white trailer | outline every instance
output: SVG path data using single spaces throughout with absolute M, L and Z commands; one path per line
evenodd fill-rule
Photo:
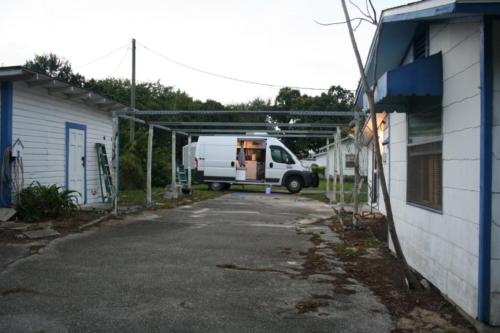
M 260 184 L 283 185 L 292 193 L 298 193 L 305 187 L 318 187 L 318 176 L 308 168 L 303 166 L 296 156 L 280 141 L 274 137 L 254 136 L 200 136 L 196 145 L 195 162 L 196 175 L 199 181 L 207 183 L 211 190 L 220 190 L 229 188 L 231 184 Z

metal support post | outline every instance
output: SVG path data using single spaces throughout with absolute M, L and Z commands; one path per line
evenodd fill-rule
M 149 125 L 148 139 L 147 162 L 147 181 L 146 188 L 147 186 L 146 197 L 146 207 L 151 207 L 152 205 L 152 161 L 153 141 L 154 129 L 153 125 Z
M 336 136 L 335 139 L 335 143 L 333 149 L 333 173 L 332 171 L 333 177 L 333 182 L 332 187 L 333 185 L 332 195 L 330 199 L 330 203 L 337 203 L 337 159 L 338 161 L 337 154 L 337 150 L 338 141 Z
M 173 198 L 178 198 L 178 193 L 176 181 L 176 132 L 172 130 L 172 149 L 171 156 L 172 154 L 171 166 L 172 172 L 171 177 L 172 177 L 171 181 L 172 193 Z
M 116 216 L 118 213 L 118 206 L 119 184 L 119 119 L 116 115 L 112 119 L 112 152 L 113 174 L 113 178 L 115 188 L 113 192 L 114 192 L 113 205 L 113 211 Z
M 191 146 L 192 142 L 192 138 L 189 134 L 188 139 L 188 158 L 187 162 L 188 174 L 188 188 L 191 189 L 192 183 L 192 175 L 191 171 L 192 165 L 191 166 L 192 160 L 192 151 Z
M 326 164 L 324 176 L 325 176 L 326 183 L 325 190 L 325 194 L 327 198 L 330 198 L 330 142 L 328 137 L 326 140 Z
M 341 213 L 344 211 L 345 200 L 344 193 L 344 183 L 343 162 L 342 155 L 341 138 L 341 134 L 339 126 L 337 129 L 337 135 L 338 141 L 337 152 L 338 160 L 339 172 L 340 190 L 339 188 L 340 194 L 340 205 L 339 209 Z
M 352 220 L 354 226 L 357 226 L 357 216 L 359 212 L 359 201 L 358 203 L 359 195 L 360 176 L 359 155 L 359 137 L 360 133 L 359 128 L 359 116 L 355 115 L 355 138 L 354 142 L 355 154 L 355 164 L 354 173 L 355 171 L 354 180 L 354 187 L 352 197 L 353 195 L 353 213 Z

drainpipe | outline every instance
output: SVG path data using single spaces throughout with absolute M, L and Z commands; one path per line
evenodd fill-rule
M 490 306 L 491 254 L 491 234 L 492 212 L 492 116 L 493 111 L 492 102 L 492 33 L 492 21 L 490 17 L 484 15 L 481 26 L 480 57 L 480 85 L 481 89 L 480 96 L 481 101 L 480 118 L 480 200 L 479 223 L 479 247 L 478 270 L 478 302 L 477 319 L 482 322 L 489 323 Z

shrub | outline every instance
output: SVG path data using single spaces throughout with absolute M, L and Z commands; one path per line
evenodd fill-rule
M 311 165 L 311 170 L 314 172 L 319 174 L 320 175 L 324 176 L 325 174 L 325 167 L 323 166 L 319 166 L 315 164 Z
M 129 150 L 120 156 L 120 189 L 123 190 L 139 189 L 144 188 L 145 184 L 145 171 L 143 168 L 141 158 L 135 154 L 133 150 Z
M 29 186 L 23 189 L 18 193 L 16 201 L 16 209 L 19 217 L 24 220 L 34 222 L 51 218 L 57 218 L 62 216 L 66 216 L 78 209 L 76 191 L 67 190 L 60 186 L 54 184 L 49 186 L 42 185 L 38 182 L 34 182 Z

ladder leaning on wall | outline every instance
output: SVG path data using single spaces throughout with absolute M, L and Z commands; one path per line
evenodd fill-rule
M 113 198 L 113 192 L 114 188 L 113 188 L 111 175 L 105 145 L 101 143 L 96 143 L 95 146 L 97 155 L 97 159 L 99 172 L 100 186 L 101 190 L 102 202 L 107 203 L 112 202 Z

